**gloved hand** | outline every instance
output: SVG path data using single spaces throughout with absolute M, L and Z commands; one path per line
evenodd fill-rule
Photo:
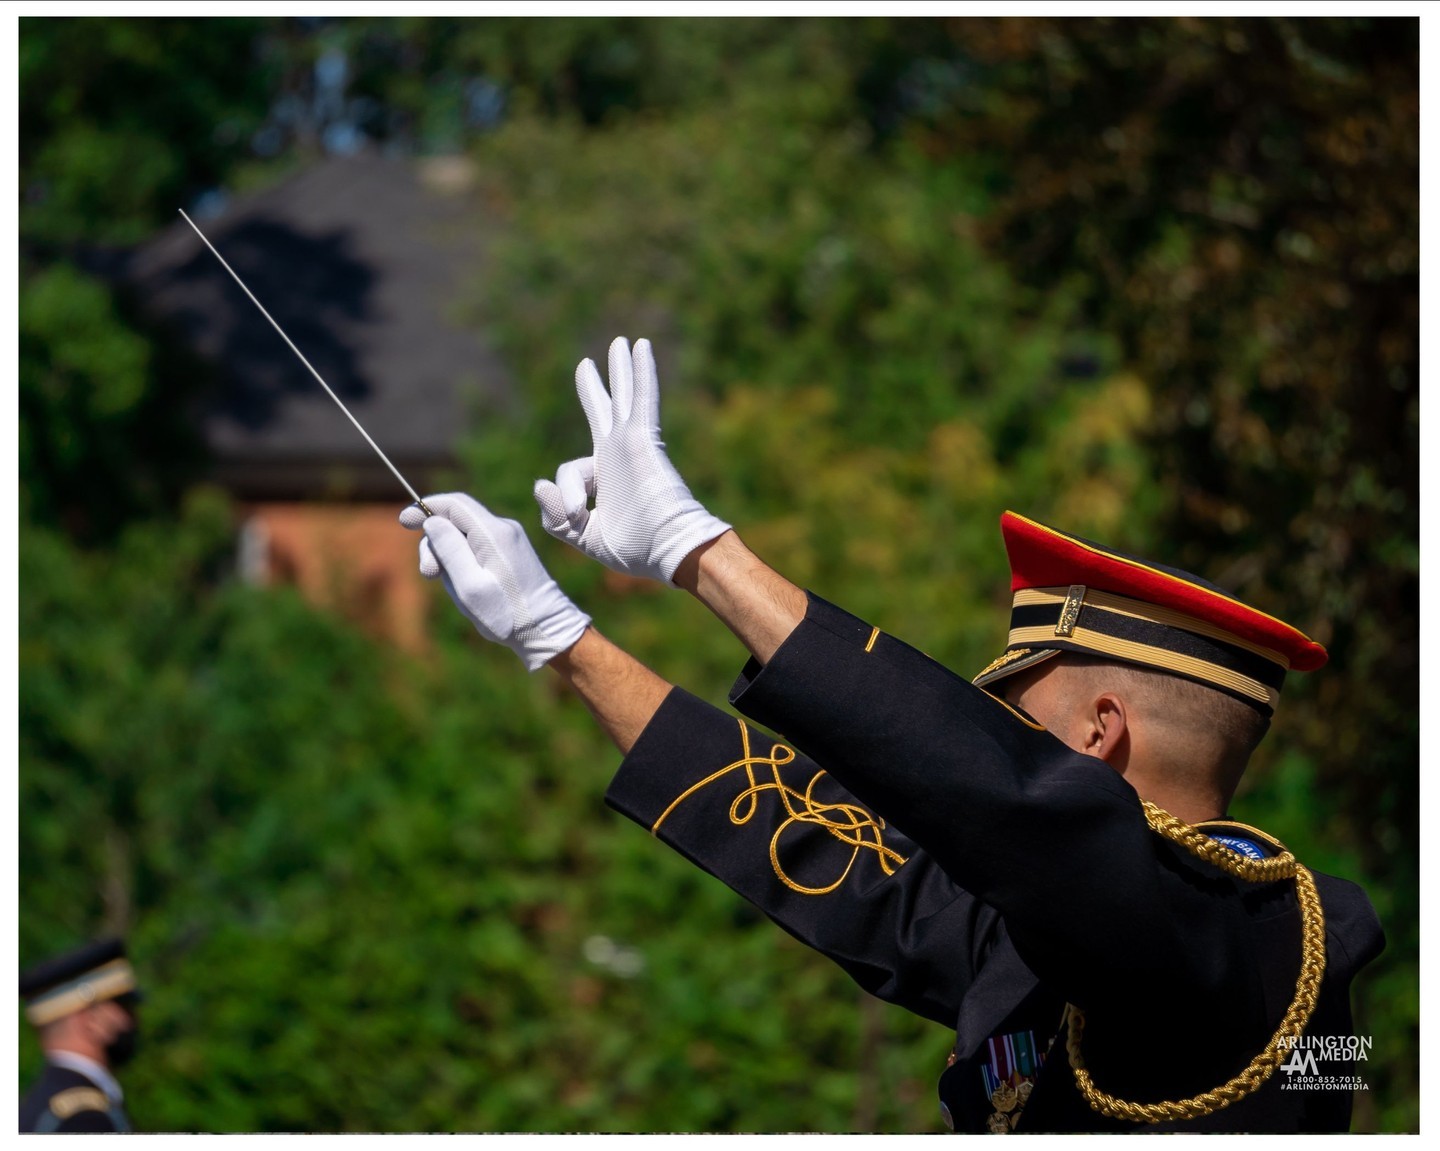
M 518 521 L 496 517 L 472 497 L 459 492 L 425 497 L 425 503 L 435 514 L 427 519 L 418 506 L 404 508 L 399 517 L 404 528 L 425 530 L 419 546 L 419 572 L 428 579 L 440 578 L 451 599 L 485 639 L 507 645 L 533 672 L 578 641 L 590 621 L 547 574 Z
M 537 480 L 534 490 L 545 530 L 616 571 L 671 583 L 676 569 L 688 553 L 729 529 L 730 525 L 713 516 L 695 500 L 667 456 L 660 436 L 658 379 L 649 340 L 637 340 L 633 356 L 624 337 L 614 339 L 609 350 L 609 392 L 590 358 L 581 362 L 576 371 L 576 388 L 592 434 L 593 455 L 561 464 L 554 481 Z

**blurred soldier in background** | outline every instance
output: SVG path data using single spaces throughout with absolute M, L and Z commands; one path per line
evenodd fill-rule
M 545 530 L 615 570 L 689 590 L 752 652 L 730 696 L 737 709 L 787 737 L 783 743 L 677 689 L 602 637 L 545 572 L 521 528 L 464 495 L 432 495 L 401 513 L 402 525 L 424 531 L 419 563 L 487 639 L 507 644 L 532 671 L 548 663 L 574 688 L 625 756 L 606 801 L 744 896 L 879 997 L 956 1029 L 956 1045 L 940 1081 L 942 1117 L 954 1131 L 1340 1131 L 1348 1129 L 1354 1081 L 1350 982 L 1384 945 L 1375 911 L 1356 885 L 1309 872 L 1271 836 L 1225 818 L 1237 784 L 1273 713 L 1286 672 L 1318 669 L 1327 653 L 1302 633 L 1187 573 L 1138 560 L 1013 514 L 1001 518 L 1013 581 L 1008 649 L 972 682 L 778 575 L 694 499 L 667 457 L 659 430 L 658 383 L 648 342 L 611 346 L 609 390 L 587 359 L 575 376 L 595 450 L 535 485 Z
M 123 1106 L 123 1091 L 112 1073 L 133 1055 L 137 1037 L 137 1005 L 141 996 L 122 940 L 108 938 L 41 963 L 20 975 L 20 995 L 26 1002 L 26 1018 L 36 1027 L 47 1064 L 42 1075 L 21 1101 L 19 1123 L 20 1133 L 128 1132 L 131 1128 Z

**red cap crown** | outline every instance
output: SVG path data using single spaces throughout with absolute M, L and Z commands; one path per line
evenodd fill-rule
M 1192 574 L 1128 556 L 1007 511 L 1000 520 L 1012 573 L 1013 604 L 1008 650 L 974 679 L 981 687 L 1069 651 L 1153 668 L 1190 679 L 1231 695 L 1269 715 L 1275 706 L 1287 670 L 1312 671 L 1327 661 L 1326 649 L 1291 626 L 1247 605 Z
M 1248 642 L 1280 654 L 1292 670 L 1303 672 L 1320 669 L 1328 660 L 1326 649 L 1292 626 L 1247 605 L 1192 574 L 1129 557 L 1007 511 L 1000 518 L 1012 574 L 1011 591 L 1029 588 L 1081 584 L 1174 610 L 1212 624 Z

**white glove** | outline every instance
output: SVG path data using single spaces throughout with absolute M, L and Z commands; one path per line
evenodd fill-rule
M 426 532 L 419 546 L 419 571 L 426 579 L 440 578 L 451 599 L 485 639 L 505 645 L 515 652 L 532 672 L 577 643 L 591 619 L 568 598 L 544 569 L 518 521 L 496 517 L 472 497 L 459 492 L 425 497 L 425 504 L 436 514 L 428 518 L 415 504 L 404 509 L 399 516 L 402 526 Z
M 660 436 L 658 379 L 649 340 L 637 340 L 632 358 L 626 339 L 616 338 L 609 348 L 610 389 L 608 393 L 592 360 L 584 359 L 576 369 L 576 388 L 592 434 L 593 455 L 561 464 L 554 481 L 537 480 L 534 490 L 545 530 L 614 570 L 671 584 L 676 568 L 691 551 L 728 530 L 730 525 L 713 516 L 695 500 L 667 456 Z

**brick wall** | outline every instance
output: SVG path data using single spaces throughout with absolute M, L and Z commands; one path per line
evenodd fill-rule
M 345 505 L 291 503 L 251 504 L 241 529 L 240 565 L 243 578 L 260 586 L 294 585 L 314 606 L 337 613 L 375 635 L 410 651 L 423 651 L 427 640 L 426 620 L 429 607 L 441 590 L 419 575 L 417 559 L 420 534 L 400 528 L 397 518 L 401 505 L 396 503 Z

